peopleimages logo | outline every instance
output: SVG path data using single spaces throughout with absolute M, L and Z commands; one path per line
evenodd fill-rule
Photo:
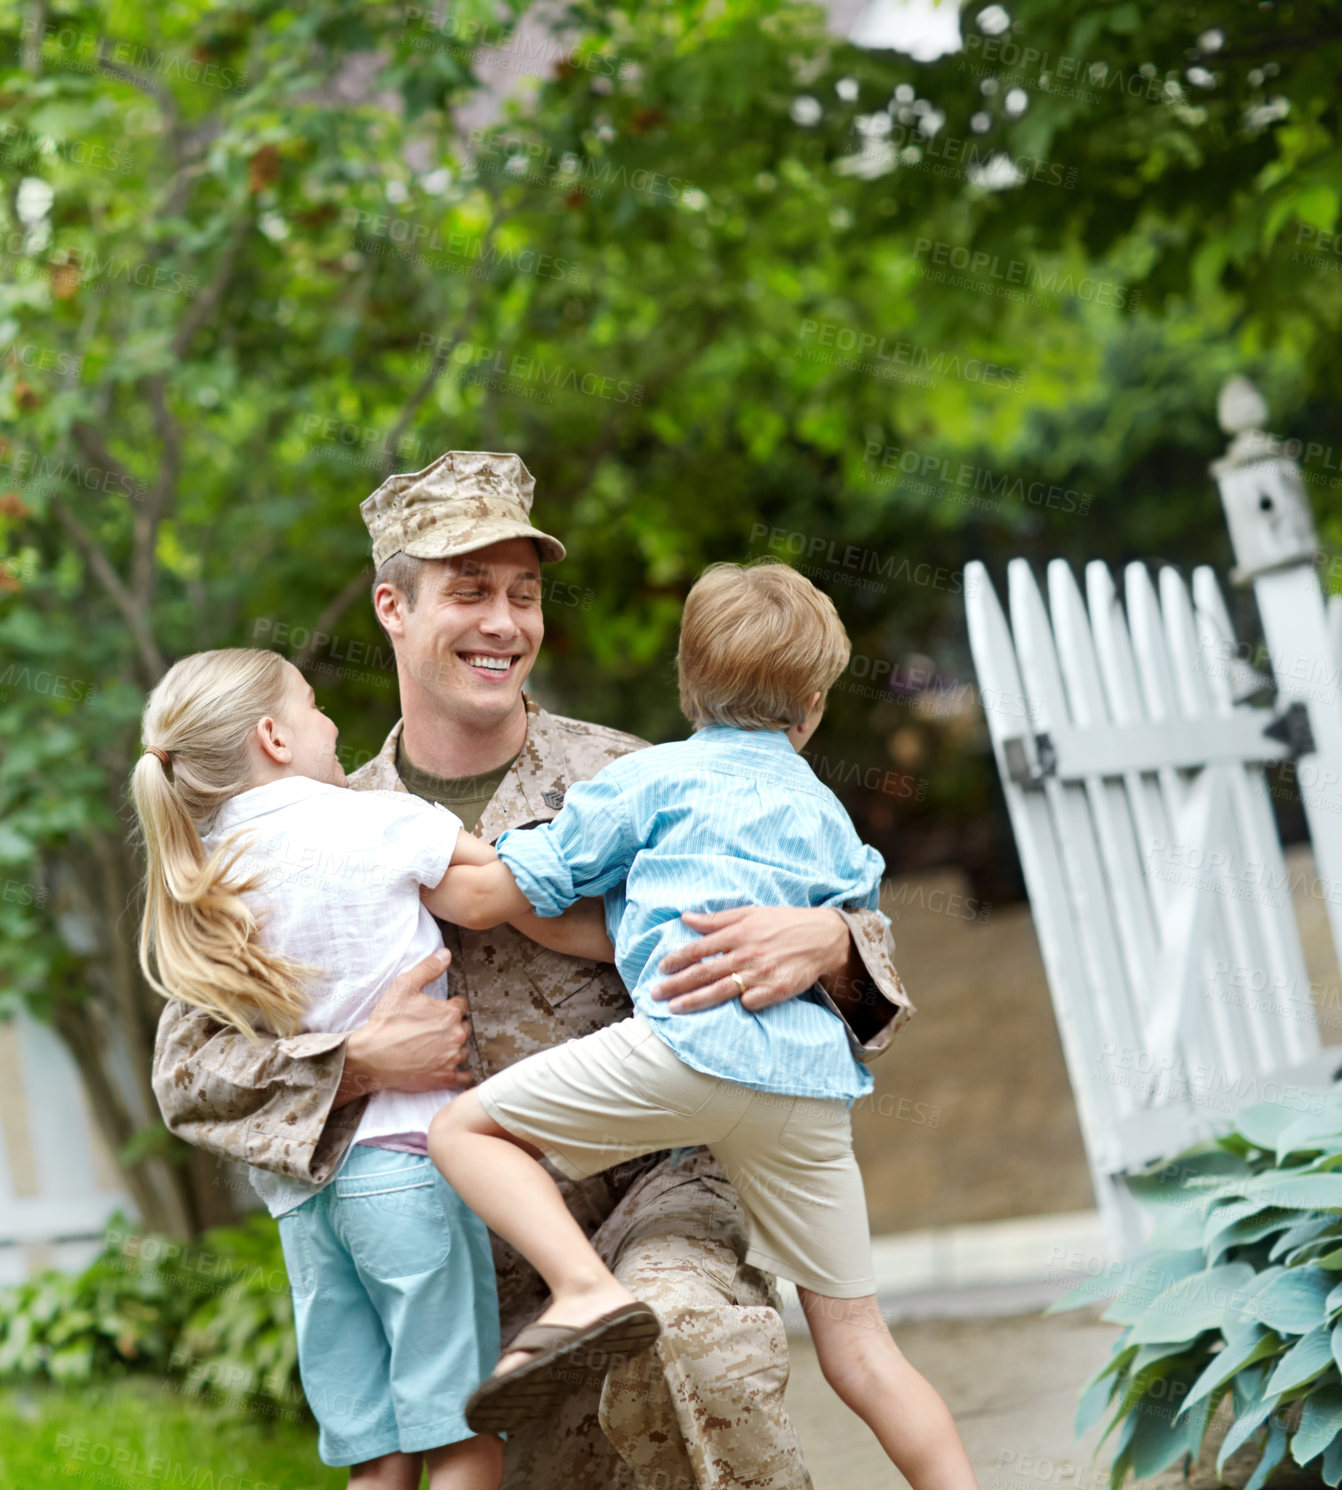
M 551 182 L 559 189 L 569 190 L 580 187 L 600 196 L 607 188 L 630 191 L 655 200 L 678 201 L 698 189 L 688 180 L 636 167 L 632 171 L 623 163 L 607 159 L 593 159 L 568 150 L 557 155 L 548 144 L 515 136 L 500 136 L 487 129 L 472 129 L 469 137 L 477 168 L 483 173 L 507 173 L 532 184 Z
M 927 135 L 919 127 L 896 123 L 885 138 L 887 146 L 899 150 L 917 151 L 918 160 L 904 159 L 902 165 L 942 166 L 942 174 L 955 175 L 994 171 L 1005 161 L 1023 182 L 1074 189 L 1078 178 L 1077 167 L 1035 156 L 1007 155 L 997 146 L 988 146 L 971 138 L 945 134 Z
M 944 375 L 999 388 L 1024 387 L 1029 374 L 980 358 L 963 358 L 957 353 L 936 350 L 899 339 L 892 339 L 838 323 L 804 319 L 799 334 L 801 340 L 817 347 L 829 348 L 893 367 L 905 367 L 914 372 L 936 377 Z
M 840 547 L 835 541 L 824 536 L 788 530 L 757 522 L 752 527 L 750 538 L 752 552 L 756 551 L 758 540 L 765 540 L 763 547 L 771 552 L 804 561 L 792 566 L 814 578 L 821 576 L 850 584 L 843 571 L 864 575 L 874 573 L 884 579 L 957 593 L 972 590 L 972 580 L 966 585 L 961 571 L 849 544 Z M 883 591 L 887 587 L 866 580 L 857 587 Z
M 26 233 L 17 230 L 9 233 L 3 240 L 3 252 L 14 261 L 14 269 L 21 276 L 33 277 L 44 263 L 57 273 L 63 273 L 94 290 L 101 290 L 118 281 L 131 285 L 194 297 L 199 287 L 195 276 L 145 261 L 136 262 L 111 256 L 101 257 L 96 250 L 50 249 L 45 253 L 29 257 L 26 250 Z
M 1092 494 L 1036 480 L 1027 482 L 1022 476 L 895 445 L 885 445 L 873 439 L 865 444 L 864 464 L 878 467 L 880 473 L 888 472 L 917 477 L 932 477 L 944 486 L 989 493 L 996 499 L 1007 497 L 1050 509 L 1086 515 L 1093 500 Z M 870 479 L 897 482 L 898 475 L 874 474 Z M 941 495 L 937 488 L 929 486 L 925 490 L 935 496 Z M 992 509 L 1001 505 L 999 501 L 982 504 Z M 916 481 L 913 489 L 922 489 Z
M 20 343 L 16 340 L 7 343 L 0 343 L 0 358 L 7 366 L 21 366 L 33 372 L 55 372 L 62 377 L 77 375 L 83 366 L 83 357 L 55 348 L 33 343 Z
M 28 448 L 12 445 L 6 441 L 0 441 L 0 467 L 17 486 L 30 487 L 37 482 L 78 485 L 86 490 L 126 496 L 137 501 L 143 498 L 147 489 L 142 481 L 123 472 L 82 465 L 77 460 L 48 456 Z
M 509 353 L 503 350 L 421 333 L 418 339 L 418 350 L 422 354 L 432 351 L 432 359 L 471 369 L 463 378 L 463 382 L 479 382 L 492 375 L 523 387 L 534 383 L 538 392 L 559 391 L 574 392 L 615 402 L 642 405 L 644 385 L 563 364 L 549 363 L 522 353 Z
M 497 269 L 578 283 L 582 278 L 580 268 L 574 261 L 540 252 L 528 247 L 513 249 L 489 242 L 480 236 L 457 232 L 442 234 L 434 227 L 394 216 L 352 208 L 343 213 L 343 220 L 358 233 L 390 241 L 415 253 L 456 260 L 476 265 L 487 275 Z M 379 246 L 364 240 L 356 244 L 362 251 L 380 252 Z
M 1063 295 L 1104 306 L 1120 308 L 1131 307 L 1140 303 L 1140 292 L 1123 285 L 1086 275 L 1078 276 L 1055 267 L 1047 271 L 1035 264 L 957 245 L 924 237 L 915 239 L 914 256 L 928 264 L 964 271 L 971 276 L 978 275 L 1041 295 Z
M 127 174 L 133 169 L 130 153 L 98 143 L 39 133 L 18 124 L 0 123 L 0 159 L 15 161 L 28 154 L 60 158 L 78 166 Z
M 1166 104 L 1183 99 L 1186 93 L 1177 78 L 1160 76 L 1151 63 L 1144 64 L 1135 71 L 1126 71 L 1103 60 L 1090 60 L 1076 55 L 1051 53 L 1028 46 L 1019 46 L 1009 38 L 989 37 L 970 31 L 964 39 L 966 58 L 958 67 L 977 76 L 994 76 L 1003 87 L 1019 80 L 1037 80 L 1046 91 L 1094 102 L 1101 93 L 1116 93 Z M 973 66 L 968 54 L 975 54 L 992 67 Z M 1020 69 L 1019 74 L 1003 77 L 1002 68 Z M 1084 91 L 1065 85 L 1082 82 L 1086 85 Z

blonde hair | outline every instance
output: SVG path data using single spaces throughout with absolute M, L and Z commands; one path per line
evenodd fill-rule
M 234 882 L 229 877 L 245 845 L 235 833 L 207 857 L 201 836 L 223 803 L 250 785 L 249 737 L 260 719 L 282 712 L 287 665 L 279 654 L 253 649 L 227 649 L 194 654 L 176 663 L 152 690 L 141 719 L 144 753 L 132 773 L 131 788 L 146 851 L 146 898 L 140 938 L 140 964 L 148 981 L 161 995 L 196 1006 L 254 1039 L 258 1018 L 280 1035 L 296 1032 L 306 1007 L 305 984 L 313 971 L 264 948 L 258 940 L 256 919 L 240 897 L 259 886 L 256 879 Z
M 780 561 L 766 560 L 748 565 L 718 563 L 705 570 L 686 597 L 677 659 L 681 706 L 686 717 L 695 724 L 716 723 L 747 729 L 777 729 L 804 721 L 811 698 L 819 691 L 822 700 L 848 663 L 852 646 L 831 600 L 803 576 Z

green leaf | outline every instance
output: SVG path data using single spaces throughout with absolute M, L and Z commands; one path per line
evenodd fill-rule
M 1218 1409 L 1221 1402 L 1230 1394 L 1228 1388 L 1219 1388 L 1211 1392 L 1201 1399 L 1187 1415 L 1189 1448 L 1191 1453 L 1196 1457 L 1200 1455 L 1203 1443 L 1212 1418 Z
M 1297 1212 L 1264 1206 L 1257 1200 L 1245 1200 L 1215 1209 L 1209 1213 L 1206 1224 L 1204 1244 L 1207 1248 L 1209 1261 L 1214 1262 L 1229 1248 L 1249 1244 L 1277 1231 L 1290 1228 Z
M 1178 1420 L 1172 1403 L 1167 1397 L 1143 1400 L 1134 1410 L 1139 1420 L 1128 1449 L 1133 1474 L 1139 1480 L 1149 1478 L 1159 1473 L 1190 1452 L 1189 1435 L 1190 1424 L 1185 1420 Z
M 1291 1440 L 1291 1453 L 1297 1464 L 1304 1465 L 1323 1452 L 1342 1428 L 1342 1387 L 1330 1386 L 1311 1394 L 1305 1399 L 1300 1426 Z
M 1264 1206 L 1261 1201 L 1234 1201 L 1216 1208 L 1206 1218 L 1205 1239 L 1206 1257 L 1212 1265 L 1233 1247 L 1243 1247 L 1290 1227 L 1297 1212 Z M 1238 1211 L 1238 1216 L 1227 1216 L 1227 1211 Z
M 1117 1380 L 1106 1376 L 1093 1379 L 1082 1394 L 1075 1421 L 1075 1435 L 1081 1437 L 1100 1420 L 1118 1384 Z
M 1110 1490 L 1119 1490 L 1131 1469 L 1130 1445 L 1139 1425 L 1140 1413 L 1130 1412 L 1122 1418 L 1115 1444 L 1114 1455 L 1110 1469 Z M 1108 1431 L 1112 1431 L 1113 1423 Z
M 1133 1343 L 1186 1342 L 1208 1329 L 1220 1328 L 1227 1317 L 1227 1311 L 1237 1297 L 1256 1277 L 1254 1270 L 1248 1263 L 1233 1263 L 1204 1270 L 1181 1280 L 1163 1292 L 1134 1323 L 1130 1339 Z
M 1342 1210 L 1342 1174 L 1313 1174 L 1283 1177 L 1273 1171 L 1252 1181 L 1244 1187 L 1248 1194 L 1276 1207 L 1295 1209 Z
M 1330 1486 L 1335 1487 L 1342 1481 L 1342 1434 L 1333 1439 L 1324 1454 L 1321 1474 L 1324 1482 Z
M 1137 1352 L 1127 1369 L 1135 1379 L 1153 1366 L 1181 1354 L 1185 1347 L 1185 1342 L 1165 1342 L 1144 1345 L 1138 1348 Z
M 1331 231 L 1337 221 L 1342 198 L 1333 186 L 1320 184 L 1298 194 L 1295 205 L 1297 214 L 1301 221 L 1325 231 Z
M 1184 1411 L 1249 1365 L 1273 1355 L 1280 1349 L 1280 1341 L 1273 1333 L 1258 1326 L 1250 1326 L 1246 1332 L 1232 1336 L 1221 1351 L 1214 1356 L 1191 1388 L 1189 1395 L 1180 1410 Z
M 1327 1146 L 1325 1140 L 1342 1138 L 1342 1109 L 1330 1103 L 1323 1112 L 1305 1114 L 1283 1128 L 1278 1137 L 1276 1145 L 1277 1163 L 1281 1164 L 1290 1153 Z
M 1115 1341 L 1109 1361 L 1096 1372 L 1087 1385 L 1104 1380 L 1116 1373 L 1126 1373 L 1140 1348 L 1128 1343 L 1129 1330 L 1124 1330 Z
M 1266 1282 L 1248 1304 L 1249 1314 L 1280 1334 L 1303 1335 L 1316 1327 L 1325 1317 L 1327 1300 L 1334 1281 L 1330 1272 L 1310 1266 L 1297 1268 L 1269 1270 Z
M 1268 1477 L 1284 1457 L 1287 1449 L 1288 1437 L 1285 1427 L 1279 1422 L 1273 1422 L 1270 1428 L 1268 1438 L 1253 1474 L 1243 1490 L 1261 1490 Z
M 1235 1113 L 1234 1127 L 1259 1148 L 1274 1152 L 1283 1133 L 1289 1130 L 1299 1119 L 1299 1113 L 1278 1103 L 1262 1102 L 1246 1106 Z
M 1216 1466 L 1218 1475 L 1223 1473 L 1225 1462 L 1257 1432 L 1280 1404 L 1277 1397 L 1265 1397 L 1251 1404 L 1241 1412 L 1229 1429 L 1218 1454 Z
M 1298 1246 L 1316 1239 L 1340 1223 L 1336 1217 L 1327 1215 L 1307 1218 L 1296 1223 L 1277 1240 L 1269 1254 L 1270 1259 L 1274 1261 Z
M 1332 1329 L 1326 1322 L 1318 1325 L 1294 1343 L 1279 1360 L 1266 1386 L 1268 1394 L 1282 1394 L 1313 1380 L 1333 1363 L 1332 1343 Z
M 1175 1250 L 1159 1250 L 1140 1255 L 1122 1268 L 1126 1280 L 1103 1317 L 1108 1322 L 1131 1325 L 1150 1307 L 1152 1300 L 1173 1284 L 1206 1268 L 1205 1255 L 1200 1247 Z

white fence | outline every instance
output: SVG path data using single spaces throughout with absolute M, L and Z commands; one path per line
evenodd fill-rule
M 982 564 L 967 566 L 965 587 L 970 639 L 990 733 L 1018 846 L 1101 1212 L 1119 1246 L 1132 1248 L 1145 1228 L 1122 1177 L 1209 1134 L 1238 1107 L 1259 1099 L 1307 1107 L 1342 1064 L 1342 1048 L 1322 1049 L 1286 869 L 1264 777 L 1265 762 L 1294 759 L 1321 873 L 1340 893 L 1326 896 L 1336 945 L 1342 945 L 1342 712 L 1337 688 L 1342 614 L 1335 606 L 1326 626 L 1307 502 L 1296 469 L 1238 426 L 1231 457 L 1217 467 L 1241 566 L 1238 577 L 1254 581 L 1275 677 L 1276 707 L 1245 707 L 1268 680 L 1244 663 L 1215 574 L 1199 567 L 1190 587 L 1168 567 L 1155 583 L 1143 564 L 1126 568 L 1122 600 L 1104 563 L 1087 566 L 1085 601 L 1068 565 L 1057 560 L 1047 568 L 1047 606 L 1027 563 L 1014 560 L 1008 571 L 1009 625 Z

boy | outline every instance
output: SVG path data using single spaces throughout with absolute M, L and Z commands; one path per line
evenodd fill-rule
M 752 1014 L 738 1001 L 677 1018 L 649 995 L 663 957 L 691 938 L 680 913 L 750 904 L 877 907 L 883 864 L 799 754 L 820 723 L 828 690 L 847 664 L 851 646 L 830 600 L 785 564 L 712 565 L 687 596 L 678 660 L 682 709 L 697 728 L 691 739 L 636 752 L 569 790 L 560 815 L 540 828 L 503 834 L 496 864 L 455 867 L 424 900 L 437 915 L 482 928 L 527 910 L 555 916 L 583 895 L 605 895 L 617 966 L 635 1001 L 635 1017 L 518 1063 L 440 1111 L 430 1126 L 430 1157 L 470 1206 L 535 1265 L 555 1296 L 539 1323 L 520 1335 L 467 1409 L 476 1431 L 504 1429 L 545 1408 L 587 1370 L 604 1369 L 613 1354 L 651 1344 L 646 1312 L 602 1265 L 535 1156 L 542 1154 L 574 1179 L 660 1149 L 703 1144 L 722 1162 L 750 1218 L 748 1262 L 796 1282 L 827 1380 L 869 1425 L 915 1490 L 958 1490 L 975 1482 L 949 1413 L 938 1395 L 898 1352 L 877 1307 L 861 1177 L 853 1155 L 848 1108 L 873 1082 L 851 1053 L 843 1023 L 813 994 Z

